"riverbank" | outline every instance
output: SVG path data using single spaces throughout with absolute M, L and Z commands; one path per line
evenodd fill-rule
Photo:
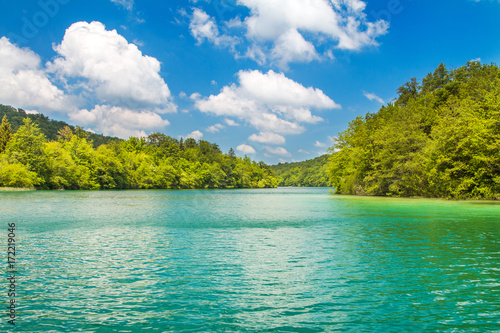
M 7 192 L 18 191 L 36 191 L 36 189 L 34 188 L 29 188 L 11 187 L 0 187 L 0 192 L 4 192 L 9 191 Z

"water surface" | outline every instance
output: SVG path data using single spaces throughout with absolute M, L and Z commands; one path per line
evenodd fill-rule
M 352 197 L 332 195 L 328 189 L 279 188 L 254 190 L 17 192 L 0 192 L 0 214 L 6 239 L 8 221 L 17 224 L 18 293 L 17 324 L 14 330 L 8 325 L 6 312 L 0 319 L 0 331 L 39 332 L 315 332 L 500 332 L 500 206 L 495 202 L 470 202 Z M 1 301 L 7 305 L 6 291 Z

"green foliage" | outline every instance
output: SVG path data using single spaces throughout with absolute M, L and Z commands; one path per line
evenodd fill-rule
M 313 187 L 326 187 L 329 185 L 329 181 L 327 173 L 327 165 L 328 155 L 322 155 L 322 156 L 309 160 L 301 162 L 287 163 L 280 163 L 272 167 L 277 174 L 279 181 L 278 185 L 281 186 Z
M 0 153 L 1 153 L 5 152 L 7 145 L 12 137 L 12 132 L 10 124 L 7 119 L 6 115 L 4 115 L 0 126 Z
M 95 148 L 87 133 L 80 128 L 73 130 L 67 125 L 59 129 L 57 135 L 58 141 L 48 141 L 38 126 L 29 118 L 24 118 L 23 123 L 8 142 L 5 154 L 0 154 L 0 186 L 29 187 L 37 186 L 43 189 L 166 189 L 276 187 L 277 183 L 274 173 L 266 164 L 254 162 L 247 158 L 243 159 L 237 157 L 233 154 L 229 155 L 223 154 L 217 145 L 202 140 L 197 142 L 191 138 L 183 142 L 160 133 L 154 133 L 146 138 L 131 138 L 125 141 L 111 141 Z
M 491 199 L 500 197 L 500 69 L 495 65 L 482 65 L 477 62 L 470 62 L 465 66 L 449 72 L 442 63 L 432 74 L 428 74 L 420 86 L 414 79 L 397 90 L 400 95 L 396 102 L 382 107 L 377 113 L 359 117 L 350 123 L 348 129 L 338 135 L 337 142 L 329 149 L 332 153 L 328 167 L 330 180 L 338 193 L 348 194 L 410 197 L 415 196 L 457 198 L 484 198 Z
M 41 183 L 41 179 L 37 175 L 35 172 L 28 170 L 25 166 L 20 163 L 9 163 L 6 154 L 0 154 L 0 187 L 20 187 L 31 188 Z
M 43 151 L 43 146 L 46 141 L 45 137 L 41 132 L 38 126 L 32 122 L 30 118 L 26 118 L 22 121 L 25 122 L 13 136 L 7 146 L 6 152 L 10 159 L 25 166 L 29 170 L 34 172 L 40 175 L 45 173 L 45 167 L 46 163 L 45 159 L 45 155 Z
M 0 105 L 0 117 L 6 116 L 12 127 L 12 132 L 16 132 L 23 124 L 24 119 L 29 118 L 32 122 L 38 126 L 40 130 L 48 140 L 53 141 L 57 140 L 59 137 L 59 131 L 66 127 L 70 128 L 71 131 L 77 131 L 77 135 L 82 135 L 93 141 L 94 147 L 98 147 L 99 145 L 108 143 L 112 141 L 120 141 L 120 139 L 84 131 L 82 127 L 76 126 L 76 128 L 62 121 L 51 120 L 42 114 L 29 114 L 22 109 L 16 109 L 10 106 Z

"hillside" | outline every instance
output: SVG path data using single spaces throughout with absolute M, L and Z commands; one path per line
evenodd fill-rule
M 488 65 L 469 61 L 465 66 L 450 71 L 441 63 L 433 73 L 429 73 L 420 83 L 414 78 L 398 89 L 399 96 L 395 102 L 385 105 L 376 113 L 369 113 L 350 122 L 347 130 L 339 134 L 328 169 L 330 180 L 338 193 L 364 195 L 414 197 L 434 197 L 460 199 L 491 199 L 500 198 L 500 68 L 495 64 Z
M 84 133 L 87 138 L 93 142 L 93 146 L 97 147 L 103 144 L 109 143 L 111 141 L 122 140 L 117 138 L 106 136 L 85 131 L 79 126 L 73 126 L 61 121 L 52 120 L 48 117 L 42 114 L 28 114 L 22 109 L 17 109 L 13 107 L 0 104 L 0 120 L 6 115 L 13 132 L 16 132 L 23 123 L 23 119 L 27 118 L 31 119 L 33 123 L 37 125 L 46 138 L 51 141 L 57 140 L 58 132 L 66 126 L 67 126 L 73 131 L 77 131 L 82 134 Z
M 276 187 L 277 181 L 271 168 L 263 163 L 237 157 L 232 149 L 225 155 L 217 145 L 204 140 L 176 139 L 161 133 L 152 133 L 146 138 L 132 138 L 121 140 L 87 133 L 78 127 L 73 128 L 62 122 L 55 122 L 42 115 L 27 115 L 24 111 L 4 106 L 0 128 L 0 187 L 14 187 L 21 188 L 89 190 L 104 189 L 183 189 L 206 188 L 253 188 Z
M 328 186 L 329 180 L 327 174 L 327 163 L 329 155 L 323 155 L 316 158 L 302 162 L 284 163 L 280 163 L 277 165 L 272 166 L 272 168 L 277 174 L 279 181 L 278 186 L 287 186 L 310 187 L 324 187 Z

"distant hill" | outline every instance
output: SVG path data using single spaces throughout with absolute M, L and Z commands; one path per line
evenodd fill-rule
M 278 186 L 287 186 L 310 187 L 324 187 L 329 186 L 329 181 L 326 170 L 327 170 L 327 162 L 330 155 L 326 154 L 315 158 L 301 162 L 285 163 L 280 163 L 271 167 L 276 173 L 279 179 L 279 183 Z
M 278 180 L 272 170 L 265 163 L 253 161 L 248 157 L 239 158 L 231 148 L 227 154 L 223 153 L 217 144 L 191 138 L 179 140 L 161 133 L 152 133 L 146 137 L 131 137 L 127 141 L 90 133 L 77 126 L 73 130 L 69 130 L 65 122 L 51 120 L 40 114 L 31 115 L 22 110 L 6 106 L 0 106 L 2 121 L 0 128 L 0 188 L 26 188 L 68 190 L 129 189 L 161 189 L 266 188 L 277 187 Z
M 0 120 L 6 115 L 9 122 L 14 133 L 17 132 L 18 128 L 23 124 L 23 119 L 30 118 L 34 123 L 38 125 L 41 131 L 49 141 L 56 141 L 58 131 L 68 125 L 73 131 L 77 128 L 83 131 L 83 128 L 76 126 L 70 125 L 62 121 L 51 120 L 42 114 L 29 114 L 21 108 L 17 109 L 13 107 L 0 104 Z M 88 131 L 84 131 L 89 141 L 91 139 L 95 148 L 103 144 L 109 143 L 111 141 L 121 141 L 121 139 L 115 137 L 105 136 L 101 134 L 96 134 Z

